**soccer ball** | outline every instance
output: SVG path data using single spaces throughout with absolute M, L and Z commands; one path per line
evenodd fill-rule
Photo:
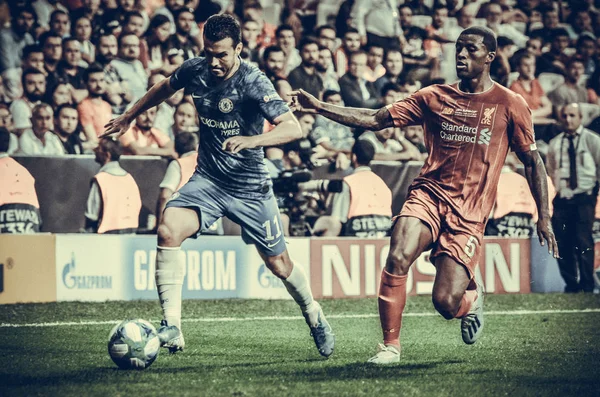
M 113 327 L 109 334 L 108 345 L 108 351 L 111 358 L 117 366 L 123 369 L 136 369 L 141 370 L 147 368 L 154 362 L 160 351 L 160 341 L 155 327 L 147 321 L 140 319 L 135 319 L 131 320 L 126 320 Z

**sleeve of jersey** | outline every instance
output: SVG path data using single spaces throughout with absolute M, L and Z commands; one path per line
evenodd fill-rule
M 391 116 L 396 127 L 404 127 L 410 125 L 422 124 L 425 104 L 423 92 L 419 91 L 402 100 L 396 102 L 387 106 L 387 108 Z
M 179 68 L 171 75 L 170 79 L 170 83 L 171 87 L 175 90 L 179 90 L 189 85 L 190 83 L 197 73 L 197 67 L 198 63 L 203 59 L 201 58 L 193 58 L 183 62 Z
M 512 131 L 509 130 L 510 144 L 511 149 L 515 152 L 528 152 L 537 149 L 535 141 L 535 137 L 531 112 L 525 100 L 519 95 L 517 95 L 516 100 L 512 103 L 511 110 L 511 116 L 512 120 L 510 127 Z
M 258 103 L 258 106 L 261 113 L 269 122 L 273 124 L 275 119 L 281 115 L 290 111 L 290 110 L 287 104 L 278 94 L 270 80 L 261 72 L 255 80 L 249 79 L 248 86 L 247 95 Z

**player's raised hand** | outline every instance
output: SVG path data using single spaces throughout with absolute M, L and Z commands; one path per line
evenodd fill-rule
M 556 238 L 554 234 L 553 229 L 549 220 L 540 218 L 537 223 L 537 231 L 539 240 L 541 245 L 544 246 L 547 242 L 549 252 L 555 258 L 559 258 L 559 253 Z
M 316 113 L 319 106 L 320 101 L 315 97 L 302 89 L 298 89 L 300 90 L 293 91 L 288 94 L 292 99 L 289 104 L 290 108 L 294 111 L 299 111 L 307 113 Z
M 124 114 L 120 116 L 109 121 L 105 126 L 105 132 L 99 138 L 105 138 L 114 135 L 114 138 L 117 139 L 121 136 L 127 132 L 131 124 L 131 120 Z
M 231 152 L 235 154 L 245 149 L 251 149 L 257 146 L 252 136 L 235 136 L 227 139 L 223 142 L 222 146 L 222 150 Z

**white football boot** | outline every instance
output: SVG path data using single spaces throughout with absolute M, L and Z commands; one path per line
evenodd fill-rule
M 179 351 L 183 351 L 185 344 L 184 338 L 182 333 L 179 328 L 173 325 L 169 325 L 166 320 L 161 320 L 161 326 L 158 330 L 158 336 L 161 343 L 161 347 L 167 348 L 171 354 L 175 353 Z
M 385 365 L 397 363 L 400 361 L 400 351 L 397 347 L 390 345 L 385 345 L 379 342 L 378 346 L 378 350 L 377 354 L 369 359 L 368 362 L 369 363 L 380 365 Z
M 461 319 L 461 332 L 464 343 L 469 344 L 475 343 L 481 335 L 484 327 L 483 311 L 484 297 L 484 288 L 482 283 L 477 279 L 477 298 L 472 304 L 470 311 Z
M 325 357 L 329 357 L 333 353 L 335 344 L 335 336 L 331 326 L 325 318 L 322 308 L 317 302 L 314 302 L 316 306 L 310 313 L 306 312 L 303 313 L 307 324 L 309 326 L 311 335 L 313 338 L 317 348 L 320 354 Z M 310 316 L 314 311 L 318 311 L 315 319 L 311 322 Z M 313 313 L 312 317 L 314 317 Z

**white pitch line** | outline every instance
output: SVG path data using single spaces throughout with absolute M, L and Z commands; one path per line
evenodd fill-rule
M 228 322 L 259 321 L 286 321 L 303 319 L 303 317 L 297 316 L 264 316 L 260 317 L 231 317 L 209 318 L 200 318 L 182 319 L 182 322 L 189 323 L 205 323 Z M 484 312 L 485 315 L 499 316 L 506 315 L 510 316 L 527 315 L 560 314 L 579 314 L 600 313 L 600 308 L 582 309 L 577 310 L 573 309 L 557 310 L 525 310 L 503 311 L 492 311 Z M 105 321 L 58 322 L 32 323 L 17 324 L 5 323 L 0 323 L 0 328 L 32 328 L 45 327 L 68 326 L 80 326 L 109 325 L 116 324 L 123 320 L 109 320 Z M 360 319 L 379 318 L 378 314 L 344 314 L 336 315 L 327 315 L 327 319 Z M 403 314 L 403 317 L 435 317 L 440 315 L 434 312 L 429 312 L 413 313 L 409 312 Z

